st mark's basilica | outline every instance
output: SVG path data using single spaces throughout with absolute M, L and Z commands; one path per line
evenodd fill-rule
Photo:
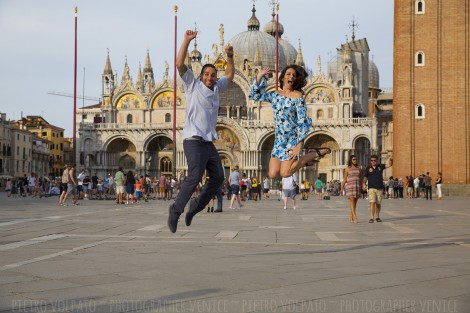
M 173 173 L 174 165 L 177 173 L 188 170 L 182 146 L 182 131 L 185 121 L 185 92 L 178 82 L 176 109 L 176 165 L 173 160 L 173 81 L 170 76 L 169 65 L 165 60 L 165 73 L 160 81 L 155 79 L 148 50 L 144 67 L 138 69 L 137 78 L 134 83 L 126 60 L 120 81 L 112 68 L 108 52 L 102 76 L 102 102 L 77 110 L 77 154 L 78 166 L 102 177 L 115 172 L 119 166 L 140 174 L 149 173 L 152 177 Z M 371 153 L 378 153 L 378 133 L 377 120 L 369 111 L 369 100 L 379 94 L 379 74 L 376 66 L 369 57 L 369 47 L 366 38 L 356 40 L 353 27 L 352 38 L 345 43 L 338 43 L 336 56 L 329 61 L 326 70 L 322 68 L 320 57 L 313 61 L 316 69 L 306 68 L 310 75 L 304 91 L 308 112 L 314 126 L 305 141 L 305 147 L 329 147 L 333 152 L 314 166 L 302 169 L 299 174 L 299 180 L 308 179 L 313 182 L 319 175 L 324 182 L 334 179 L 342 179 L 343 170 L 346 166 L 349 155 L 356 154 L 362 164 L 366 164 Z M 270 103 L 253 101 L 248 98 L 251 84 L 259 69 L 265 67 L 275 67 L 276 45 L 276 25 L 274 15 L 269 21 L 269 12 L 264 12 L 268 23 L 262 28 L 257 16 L 254 4 L 246 25 L 239 26 L 246 29 L 226 42 L 224 35 L 224 27 L 220 24 L 218 43 L 213 44 L 211 55 L 199 53 L 196 40 L 193 50 L 188 53 L 187 64 L 197 76 L 204 63 L 213 63 L 222 77 L 227 59 L 223 48 L 228 42 L 234 47 L 236 72 L 233 82 L 228 89 L 221 94 L 217 131 L 219 138 L 215 143 L 227 175 L 234 165 L 239 165 L 240 171 L 250 175 L 255 171 L 259 177 L 267 176 L 269 160 L 274 140 L 273 114 Z M 296 48 L 281 36 L 284 32 L 283 26 L 279 23 L 279 69 L 293 63 L 306 67 L 300 41 Z M 269 82 L 268 90 L 275 89 L 275 81 L 272 77 Z

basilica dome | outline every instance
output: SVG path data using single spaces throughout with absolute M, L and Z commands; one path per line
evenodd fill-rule
M 290 65 L 295 63 L 297 56 L 297 51 L 290 43 L 290 42 L 286 40 L 281 38 L 280 40 L 279 38 L 279 43 L 280 47 L 282 47 L 285 57 L 286 63 L 286 65 Z
M 369 83 L 369 88 L 372 88 L 379 89 L 380 84 L 379 83 L 379 72 L 377 67 L 373 60 L 369 59 Z
M 263 31 L 273 36 L 274 38 L 276 35 L 276 24 L 275 15 L 273 11 L 272 16 L 272 20 L 270 21 L 264 26 Z M 282 24 L 280 22 L 278 25 L 278 32 L 280 37 L 282 36 L 284 32 L 284 28 Z
M 286 65 L 294 64 L 297 56 L 297 51 L 289 41 L 281 38 L 284 33 L 284 29 L 283 25 L 279 22 L 278 26 L 279 44 L 283 51 L 285 57 Z M 276 23 L 275 14 L 273 11 L 271 20 L 264 26 L 263 31 L 267 33 L 275 38 L 276 36 Z
M 265 32 L 259 30 L 260 24 L 255 14 L 256 10 L 254 6 L 253 6 L 251 18 L 247 22 L 248 30 L 238 34 L 228 41 L 234 47 L 234 51 L 237 55 L 235 66 L 238 67 L 243 67 L 245 60 L 247 60 L 254 64 L 256 54 L 262 67 L 268 67 L 275 68 L 276 48 L 276 39 L 271 35 Z M 279 49 L 279 69 L 283 69 L 286 65 L 286 58 L 281 41 L 280 40 Z

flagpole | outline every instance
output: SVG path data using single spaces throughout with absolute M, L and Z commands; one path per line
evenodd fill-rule
M 73 137 L 72 135 L 73 143 L 72 141 L 73 147 L 73 152 L 72 163 L 75 164 L 76 162 L 76 153 L 77 149 L 76 144 L 76 118 L 77 86 L 77 17 L 78 9 L 76 6 L 75 8 L 74 14 L 75 18 L 75 33 L 74 60 L 74 87 L 73 108 Z
M 278 83 L 279 63 L 279 12 L 279 4 L 277 1 L 276 6 L 276 55 L 275 74 L 275 84 L 276 92 L 278 89 Z
M 175 18 L 174 16 L 174 67 L 173 76 L 174 80 L 173 85 L 173 162 L 172 160 L 173 165 L 172 167 L 173 177 L 176 181 L 176 117 L 177 95 L 177 70 L 176 66 L 177 54 L 177 16 L 178 6 L 175 4 L 174 9 Z

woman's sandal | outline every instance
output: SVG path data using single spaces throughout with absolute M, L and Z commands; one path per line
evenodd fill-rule
M 315 151 L 317 153 L 318 157 L 318 159 L 319 159 L 330 153 L 331 153 L 331 149 L 330 148 L 322 147 L 318 148 L 316 147 L 314 148 L 309 148 L 308 151 L 309 152 Z M 328 152 L 323 154 L 319 152 L 321 152 L 321 150 L 328 150 Z
M 315 151 L 317 153 L 317 157 L 316 158 L 309 161 L 304 165 L 306 166 L 312 166 L 316 163 L 319 163 L 321 158 L 322 158 L 327 154 L 331 153 L 331 149 L 329 148 L 309 148 L 308 151 L 308 153 Z M 328 152 L 323 154 L 320 153 L 322 149 L 327 150 L 328 150 Z

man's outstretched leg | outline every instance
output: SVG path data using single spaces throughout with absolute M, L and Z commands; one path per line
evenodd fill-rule
M 185 222 L 187 226 L 190 226 L 193 218 L 196 214 L 203 210 L 214 196 L 219 188 L 223 182 L 224 178 L 224 174 L 221 162 L 220 157 L 213 143 L 206 143 L 207 147 L 206 148 L 207 158 L 206 173 L 209 178 L 207 182 L 199 194 L 198 198 L 191 200 L 189 209 L 185 217 Z
M 180 191 L 177 196 L 174 203 L 169 207 L 168 226 L 171 232 L 176 232 L 178 220 L 180 216 L 184 211 L 186 205 L 190 199 L 193 193 L 195 188 L 201 179 L 207 163 L 208 154 L 207 153 L 207 149 L 203 149 L 205 144 L 199 141 L 192 140 L 190 141 L 184 141 L 183 145 L 188 165 L 188 174 L 181 186 Z M 194 207 L 194 200 L 192 200 L 190 204 L 190 212 L 193 205 Z

